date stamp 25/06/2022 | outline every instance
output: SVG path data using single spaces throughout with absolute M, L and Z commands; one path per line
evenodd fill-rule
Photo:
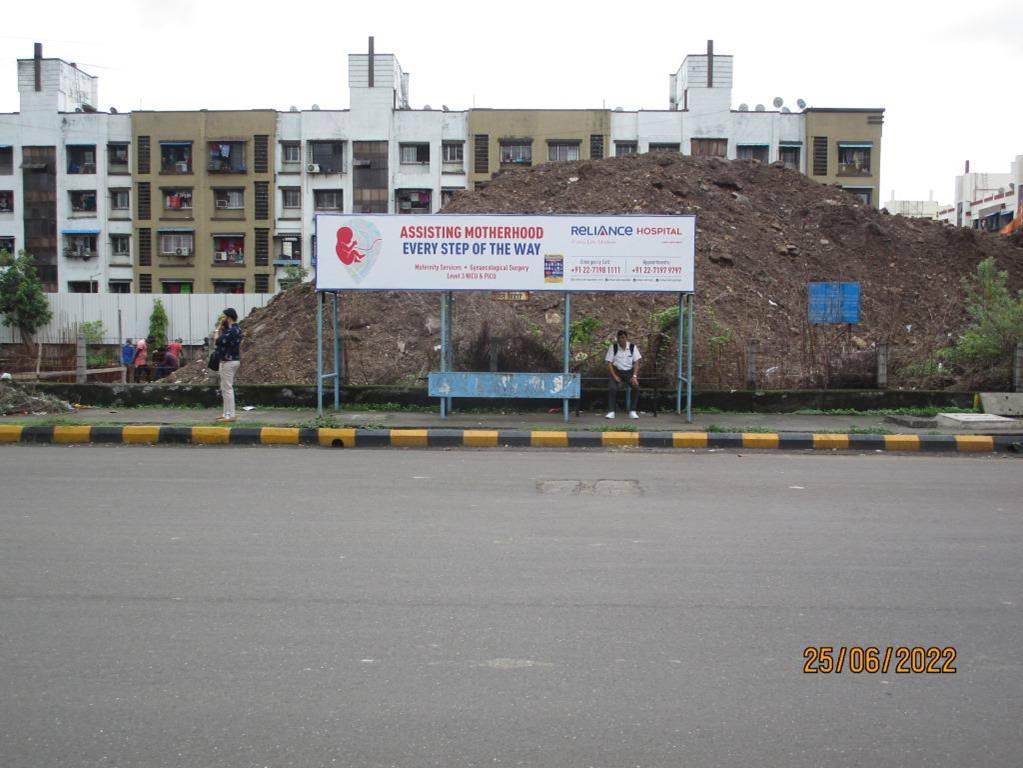
M 803 649 L 803 672 L 809 674 L 839 674 L 845 672 L 856 674 L 886 674 L 890 671 L 900 674 L 955 674 L 957 653 L 955 646 L 841 646 L 811 645 Z

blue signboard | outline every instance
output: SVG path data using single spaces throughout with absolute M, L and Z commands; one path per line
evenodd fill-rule
M 808 284 L 808 318 L 811 325 L 826 324 L 855 324 L 860 322 L 860 284 L 853 282 L 844 283 L 834 282 L 817 282 Z

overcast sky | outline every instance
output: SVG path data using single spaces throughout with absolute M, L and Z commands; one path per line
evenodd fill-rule
M 886 107 L 882 155 L 882 203 L 894 188 L 897 198 L 951 201 L 954 178 L 968 158 L 973 170 L 1006 173 L 1015 154 L 1023 154 L 1023 100 L 1018 96 L 1023 67 L 1023 3 L 1018 0 L 927 1 L 789 2 L 633 2 L 615 4 L 521 0 L 507 4 L 455 1 L 324 3 L 294 0 L 278 3 L 172 0 L 93 3 L 36 0 L 5 5 L 0 37 L 0 112 L 18 110 L 15 59 L 31 57 L 33 41 L 44 42 L 44 55 L 73 61 L 98 78 L 101 109 L 308 108 L 315 102 L 325 109 L 348 107 L 346 54 L 365 51 L 367 36 L 375 35 L 377 52 L 395 53 L 410 76 L 412 106 L 551 108 L 668 108 L 668 74 L 676 71 L 687 53 L 703 53 L 707 39 L 715 39 L 715 52 L 735 56 L 733 103 L 769 104 L 776 95 L 794 108 L 797 97 L 816 107 Z

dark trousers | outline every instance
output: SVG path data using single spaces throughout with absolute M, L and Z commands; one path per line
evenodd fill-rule
M 609 377 L 608 390 L 608 412 L 615 411 L 619 392 L 625 390 L 625 402 L 627 411 L 637 410 L 639 395 L 639 389 L 638 384 L 634 385 L 630 382 L 633 375 L 632 370 L 627 371 L 615 370 L 622 382 L 616 381 L 614 377 Z

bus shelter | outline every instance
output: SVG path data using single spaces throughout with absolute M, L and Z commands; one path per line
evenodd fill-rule
M 676 412 L 692 420 L 692 362 L 695 291 L 695 216 L 607 215 L 443 215 L 319 214 L 316 218 L 317 362 L 317 409 L 322 415 L 325 383 L 332 386 L 335 411 L 340 408 L 341 349 L 338 323 L 340 292 L 347 290 L 407 290 L 440 292 L 440 370 L 429 372 L 429 396 L 439 398 L 442 419 L 451 412 L 454 398 L 531 398 L 562 399 L 565 421 L 569 418 L 570 400 L 581 397 L 581 375 L 570 371 L 571 296 L 573 292 L 642 293 L 677 293 L 679 306 L 676 370 Z M 460 291 L 553 292 L 564 294 L 563 368 L 562 372 L 461 372 L 453 370 L 453 296 Z M 323 325 L 327 293 L 333 295 L 330 303 L 334 369 L 325 372 Z

